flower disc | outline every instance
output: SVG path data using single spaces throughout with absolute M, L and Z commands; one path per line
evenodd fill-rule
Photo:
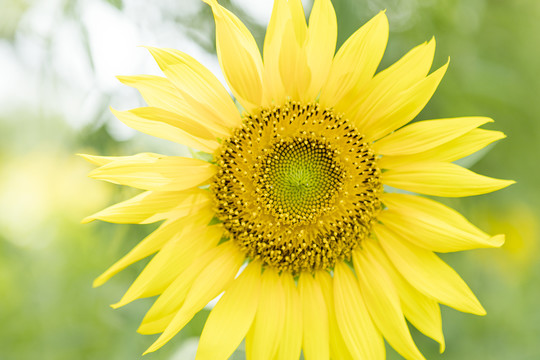
M 337 261 L 350 258 L 351 253 L 370 232 L 372 223 L 381 207 L 379 196 L 382 191 L 379 171 L 374 153 L 362 136 L 349 123 L 329 110 L 321 110 L 318 104 L 287 103 L 283 106 L 270 109 L 262 109 L 259 114 L 246 116 L 244 125 L 224 143 L 217 159 L 219 170 L 211 186 L 217 209 L 216 213 L 233 239 L 249 257 L 261 260 L 265 265 L 297 273 L 304 270 L 311 271 L 332 268 Z

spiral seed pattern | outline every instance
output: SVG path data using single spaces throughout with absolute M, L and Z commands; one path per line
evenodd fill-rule
M 298 137 L 289 140 L 280 139 L 263 159 L 261 168 L 255 176 L 257 184 L 257 189 L 267 211 L 286 224 L 309 223 L 316 217 L 333 209 L 333 197 L 340 189 L 343 182 L 344 173 L 343 169 L 337 161 L 336 151 L 332 149 L 330 145 L 314 139 Z

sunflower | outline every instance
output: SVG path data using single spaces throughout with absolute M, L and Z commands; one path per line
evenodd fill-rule
M 97 287 L 129 265 L 155 254 L 114 308 L 144 297 L 158 296 L 137 330 L 143 334 L 161 334 L 146 352 L 154 352 L 166 343 L 212 300 L 222 294 L 209 316 L 200 337 L 197 359 L 227 359 L 244 339 L 248 359 L 299 359 L 301 351 L 306 359 L 385 359 L 384 339 L 406 359 L 423 359 L 410 334 L 406 320 L 444 347 L 439 303 L 464 312 L 482 315 L 486 312 L 460 276 L 434 253 L 502 246 L 504 235 L 490 236 L 445 205 L 418 194 L 443 197 L 463 197 L 496 191 L 514 182 L 482 176 L 452 163 L 504 137 L 502 132 L 480 129 L 490 118 L 468 117 L 411 122 L 431 98 L 447 69 L 448 63 L 429 74 L 436 44 L 433 39 L 414 48 L 393 65 L 375 75 L 388 40 L 388 21 L 383 11 L 355 32 L 336 53 L 337 20 L 330 0 L 315 0 L 308 25 L 300 0 L 276 0 L 265 39 L 262 57 L 253 37 L 240 20 L 214 0 L 204 0 L 212 9 L 216 23 L 217 53 L 223 73 L 237 104 L 217 79 L 192 57 L 173 49 L 148 48 L 166 76 L 121 76 L 120 81 L 139 90 L 149 106 L 126 111 L 113 111 L 117 118 L 134 129 L 199 150 L 192 158 L 145 153 L 126 157 L 83 156 L 99 167 L 90 173 L 90 177 L 146 190 L 133 198 L 112 206 L 85 219 L 121 223 L 162 224 L 96 280 Z

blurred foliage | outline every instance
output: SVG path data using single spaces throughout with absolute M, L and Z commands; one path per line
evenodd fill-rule
M 145 2 L 141 0 L 0 0 L 0 65 L 18 64 L 35 86 L 21 98 L 10 97 L 22 84 L 4 82 L 0 118 L 0 359 L 137 359 L 156 337 L 135 334 L 138 323 L 153 301 L 147 298 L 115 311 L 106 306 L 118 300 L 145 263 L 136 264 L 99 289 L 91 289 L 92 280 L 152 230 L 155 226 L 131 226 L 97 223 L 81 226 L 79 220 L 107 205 L 133 195 L 133 191 L 87 179 L 85 175 L 91 168 L 74 153 L 127 154 L 143 151 L 183 151 L 141 135 L 119 135 L 117 125 L 106 109 L 127 95 L 134 107 L 139 100 L 135 92 L 124 93 L 98 85 L 95 64 L 97 60 L 89 41 L 94 33 L 84 20 L 86 5 L 100 3 L 120 18 L 143 30 L 161 35 L 173 28 L 187 36 L 209 53 L 215 53 L 214 26 L 210 10 L 195 0 Z M 436 94 L 418 119 L 474 115 L 492 116 L 496 121 L 492 128 L 504 131 L 509 137 L 492 148 L 488 156 L 475 160 L 472 169 L 490 176 L 516 179 L 518 184 L 495 194 L 446 201 L 488 232 L 507 234 L 507 243 L 501 250 L 480 250 L 443 256 L 471 286 L 489 313 L 484 319 L 443 308 L 443 323 L 448 350 L 440 356 L 437 344 L 413 330 L 415 338 L 428 359 L 540 359 L 540 348 L 537 344 L 540 320 L 537 304 L 540 298 L 539 277 L 539 231 L 540 169 L 537 165 L 540 143 L 539 65 L 540 2 L 533 0 L 333 0 L 339 22 L 339 43 L 380 10 L 386 9 L 390 22 L 391 35 L 381 70 L 414 46 L 434 36 L 438 39 L 435 66 L 441 66 L 451 55 L 451 66 Z M 76 60 L 59 58 L 54 49 L 65 34 L 54 31 L 61 24 L 72 24 L 73 34 L 83 47 L 72 52 L 81 51 L 90 85 L 82 88 L 62 72 L 64 62 Z M 203 311 L 166 347 L 145 359 L 191 359 L 207 313 Z M 242 0 L 220 1 L 240 16 L 262 44 L 265 25 L 252 16 Z M 389 348 L 389 359 L 401 358 Z M 27 51 L 31 44 L 37 44 L 39 51 Z M 65 104 L 74 103 L 70 111 L 62 110 Z M 80 96 L 80 102 L 73 102 L 72 94 Z M 243 358 L 241 349 L 234 358 Z
M 0 38 L 4 38 L 13 41 L 17 29 L 21 18 L 29 6 L 29 2 L 21 0 L 17 1 L 6 0 L 2 0 L 0 3 L 0 7 L 2 10 L 2 14 L 0 24 Z

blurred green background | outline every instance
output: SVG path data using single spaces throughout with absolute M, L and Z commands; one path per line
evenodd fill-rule
M 141 45 L 171 47 L 186 51 L 217 73 L 213 22 L 208 8 L 198 0 L 0 0 L 0 359 L 137 359 L 156 337 L 137 335 L 136 327 L 153 300 L 141 300 L 115 311 L 107 305 L 116 302 L 145 264 L 136 264 L 99 289 L 91 289 L 92 280 L 155 227 L 100 224 L 79 225 L 80 219 L 134 193 L 130 190 L 91 180 L 85 174 L 92 168 L 74 153 L 121 155 L 150 151 L 178 154 L 184 148 L 132 131 L 111 116 L 108 107 L 127 109 L 143 105 L 139 94 L 116 81 L 114 75 L 159 74 L 158 69 Z M 412 333 L 427 359 L 540 359 L 540 306 L 539 265 L 540 167 L 538 161 L 540 150 L 540 55 L 540 0 L 332 0 L 338 14 L 340 43 L 377 12 L 387 8 L 391 33 L 382 69 L 396 60 L 409 49 L 434 35 L 437 40 L 436 66 L 442 65 L 450 55 L 452 63 L 437 93 L 418 119 L 472 115 L 490 116 L 497 121 L 487 127 L 504 131 L 508 137 L 489 149 L 489 156 L 473 156 L 464 162 L 474 170 L 490 176 L 517 180 L 518 184 L 497 193 L 447 201 L 487 232 L 508 234 L 503 249 L 474 251 L 443 256 L 473 288 L 489 314 L 485 317 L 471 316 L 443 307 L 443 323 L 447 344 L 446 352 L 440 356 L 437 344 L 416 332 Z M 199 334 L 208 313 L 202 312 L 168 345 L 145 359 L 192 359 Z M 251 29 L 261 45 L 272 5 L 271 1 L 225 0 L 220 2 L 235 11 Z M 388 359 L 401 358 L 390 349 Z M 241 349 L 233 358 L 243 358 Z

